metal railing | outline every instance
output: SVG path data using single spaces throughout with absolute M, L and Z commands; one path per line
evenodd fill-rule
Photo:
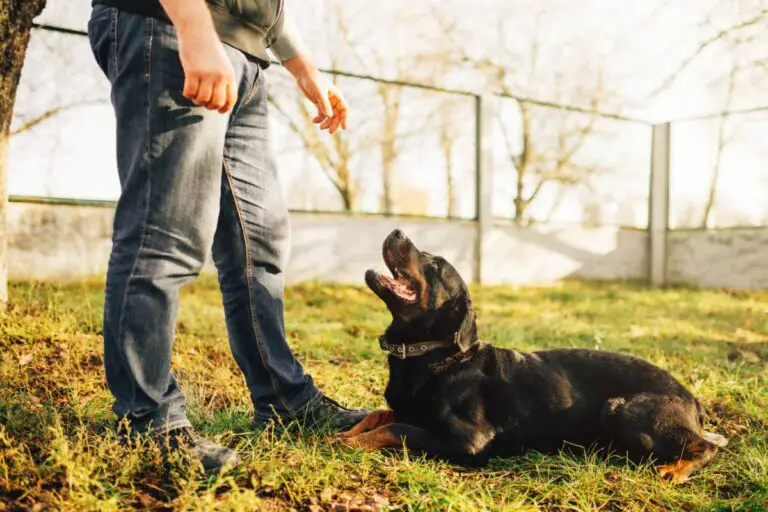
M 647 126 L 646 122 L 616 113 L 501 93 L 484 95 L 472 91 L 439 87 L 433 85 L 381 78 L 334 69 L 322 69 L 322 71 L 340 79 L 371 83 L 375 87 L 383 86 L 411 91 L 420 91 L 433 97 L 428 99 L 434 102 L 436 96 L 447 96 L 454 105 L 465 100 L 467 107 L 473 110 L 471 116 L 477 124 L 484 103 L 494 102 L 495 106 L 507 102 L 507 111 L 514 115 L 514 111 L 521 106 L 531 110 L 534 116 L 546 119 L 556 114 L 562 117 L 566 115 L 572 117 L 576 124 L 595 119 L 639 126 Z M 448 207 L 447 211 L 429 212 L 410 211 L 402 208 L 396 211 L 368 206 L 356 210 L 368 213 L 380 213 L 384 215 L 403 214 L 433 216 L 444 218 L 477 218 L 479 209 L 477 187 L 479 173 L 478 164 L 481 160 L 483 137 L 491 137 L 490 132 L 500 130 L 495 124 L 487 123 L 488 135 L 476 130 L 466 130 L 458 137 L 465 140 L 467 147 L 471 144 L 474 157 L 470 158 L 466 152 L 461 154 L 466 159 L 458 164 L 462 172 L 475 174 L 474 184 L 467 183 L 458 187 L 463 193 L 473 187 L 474 204 L 471 211 L 465 207 L 458 215 Z M 42 24 L 38 24 L 34 26 L 38 32 L 58 34 L 63 36 L 86 37 L 85 31 Z M 497 177 L 508 179 L 516 170 L 495 164 L 492 152 L 484 165 L 495 167 Z M 491 208 L 491 215 L 497 217 L 513 217 L 514 213 L 510 211 L 513 200 L 508 200 L 505 208 Z M 295 211 L 326 211 L 334 209 L 333 205 L 312 205 L 308 208 L 293 204 L 291 209 Z M 548 140 L 550 147 L 556 134 L 544 133 L 537 137 Z M 538 217 L 534 214 L 529 214 L 529 220 L 541 222 L 551 220 Z M 441 194 L 433 187 L 429 187 L 429 194 Z M 546 173 L 547 169 L 541 170 L 536 169 L 530 172 Z M 572 223 L 567 219 L 560 219 L 560 223 Z M 380 105 L 373 105 L 371 110 L 375 111 Z M 502 116 L 491 111 L 489 115 Z M 54 192 L 50 195 L 58 196 L 62 194 Z M 646 151 L 643 146 L 637 153 Z M 504 157 L 507 164 L 512 159 Z M 436 198 L 426 198 L 434 203 Z M 507 188 L 515 188 L 509 182 Z M 470 124 L 462 121 L 468 129 Z M 467 198 L 466 194 L 462 194 L 461 199 Z M 22 193 L 28 197 L 33 194 Z M 502 201 L 495 201 L 499 206 Z M 496 179 L 500 186 L 502 181 Z M 553 184 L 558 180 L 550 180 Z M 279 69 L 279 65 L 272 68 Z
M 482 256 L 488 233 L 498 217 L 515 217 L 514 213 L 500 213 L 498 195 L 502 180 L 521 172 L 513 150 L 506 151 L 507 169 L 498 164 L 499 145 L 493 138 L 499 134 L 498 122 L 500 105 L 504 100 L 514 102 L 516 109 L 525 109 L 546 131 L 549 119 L 558 119 L 561 125 L 574 125 L 573 133 L 587 133 L 581 144 L 602 146 L 606 141 L 600 137 L 616 136 L 614 132 L 629 130 L 622 138 L 632 141 L 632 158 L 616 157 L 619 163 L 613 163 L 613 168 L 630 169 L 625 174 L 641 181 L 632 186 L 632 198 L 645 197 L 647 206 L 635 226 L 649 231 L 649 274 L 654 285 L 665 282 L 666 234 L 670 228 L 671 186 L 670 177 L 675 171 L 673 163 L 675 122 L 656 124 L 615 113 L 506 94 L 482 94 L 471 91 L 439 87 L 432 85 L 380 78 L 334 69 L 321 69 L 336 78 L 367 82 L 374 85 L 422 91 L 428 94 L 445 95 L 470 102 L 474 116 L 474 129 L 460 136 L 472 141 L 472 158 L 464 157 L 463 170 L 472 174 L 474 209 L 464 217 L 476 222 L 477 232 L 475 253 L 477 262 L 476 281 L 482 281 Z M 12 195 L 9 200 L 20 203 L 37 203 L 54 205 L 112 207 L 115 201 L 58 197 L 33 197 L 29 195 Z M 531 200 L 537 193 L 557 195 L 556 186 L 567 189 L 567 179 L 576 179 L 566 173 L 550 181 L 543 180 L 527 193 Z M 48 25 L 35 25 L 36 30 L 78 37 L 87 36 L 84 31 Z M 748 113 L 732 111 L 685 118 L 679 122 L 698 122 Z M 585 163 L 572 161 L 567 164 L 590 173 L 605 163 L 589 161 Z M 547 142 L 558 141 L 564 134 L 544 131 L 542 137 Z M 419 216 L 413 212 L 368 211 L 372 214 Z M 531 172 L 545 177 L 549 170 L 532 168 Z M 752 114 L 768 111 L 767 106 L 749 109 Z M 603 128 L 594 128 L 598 123 L 615 123 Z M 516 185 L 532 186 L 518 177 Z M 453 217 L 450 213 L 440 217 Z M 448 195 L 455 191 L 448 188 Z M 592 148 L 591 153 L 600 153 Z

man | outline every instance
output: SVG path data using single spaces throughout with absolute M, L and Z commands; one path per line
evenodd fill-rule
M 331 133 L 346 126 L 347 107 L 339 91 L 318 73 L 284 10 L 284 0 L 94 0 L 88 31 L 95 59 L 111 83 L 111 97 L 117 119 L 117 159 L 121 190 L 115 213 L 113 243 L 106 281 L 104 323 L 106 380 L 115 399 L 113 409 L 122 425 L 128 424 L 131 433 L 149 433 L 172 447 L 186 446 L 208 472 L 236 463 L 236 452 L 196 436 L 186 416 L 184 397 L 170 368 L 180 286 L 197 276 L 211 247 L 223 297 L 230 347 L 249 388 L 255 409 L 254 428 L 278 418 L 303 420 L 310 425 L 324 424 L 342 430 L 361 419 L 365 413 L 344 408 L 321 393 L 293 355 L 285 339 L 283 312 L 284 272 L 291 242 L 287 208 L 282 196 L 269 137 L 264 70 L 269 64 L 268 47 L 294 76 L 302 93 L 319 108 L 315 122 Z

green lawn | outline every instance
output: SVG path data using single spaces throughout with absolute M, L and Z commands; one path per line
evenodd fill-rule
M 110 396 L 104 385 L 101 341 L 102 283 L 48 284 L 12 283 L 10 311 L 0 314 L 0 509 L 115 510 L 124 508 L 198 510 L 325 510 L 350 500 L 405 510 L 609 510 L 613 511 L 722 510 L 768 510 L 768 294 L 686 289 L 654 290 L 631 284 L 569 282 L 555 287 L 527 288 L 492 287 L 473 290 L 482 338 L 499 346 L 528 350 L 552 347 L 594 347 L 637 354 L 667 369 L 684 382 L 710 408 L 709 429 L 729 437 L 730 443 L 710 466 L 681 487 L 657 480 L 651 466 L 630 466 L 620 459 L 603 460 L 591 454 L 530 455 L 513 459 L 496 459 L 483 471 L 468 471 L 414 457 L 361 453 L 331 446 L 324 437 L 289 431 L 251 432 L 248 427 L 251 408 L 242 378 L 228 350 L 218 289 L 208 276 L 184 290 L 174 367 L 188 398 L 191 421 L 208 436 L 237 448 L 244 461 L 241 467 L 217 479 L 204 479 L 191 470 L 165 474 L 157 452 L 120 447 L 111 431 Z M 385 357 L 375 341 L 388 322 L 388 314 L 366 288 L 308 284 L 287 289 L 287 327 L 291 344 L 323 390 L 347 404 L 372 408 L 384 405 L 382 394 L 387 380 Z

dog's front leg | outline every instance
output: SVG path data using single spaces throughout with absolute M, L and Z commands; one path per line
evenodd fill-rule
M 401 423 L 392 423 L 379 427 L 372 431 L 339 440 L 344 444 L 350 447 L 370 451 L 375 451 L 383 449 L 401 449 L 405 447 L 416 453 L 424 454 L 428 457 L 442 459 L 462 466 L 475 467 L 486 465 L 489 457 L 483 452 L 471 454 L 461 447 L 464 443 L 453 443 L 445 441 L 428 431 L 418 427 Z
M 344 439 L 354 437 L 364 433 L 372 431 L 382 426 L 390 424 L 395 422 L 395 413 L 391 410 L 377 410 L 368 415 L 361 421 L 349 430 L 335 435 L 333 439 Z

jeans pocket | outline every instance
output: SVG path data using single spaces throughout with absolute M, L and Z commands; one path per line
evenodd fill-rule
M 113 56 L 115 42 L 112 36 L 114 32 L 113 25 L 116 21 L 116 9 L 100 5 L 96 5 L 92 10 L 91 16 L 87 25 L 87 30 L 90 44 L 96 63 L 105 75 L 109 78 L 109 70 L 110 66 L 109 59 L 112 54 Z

